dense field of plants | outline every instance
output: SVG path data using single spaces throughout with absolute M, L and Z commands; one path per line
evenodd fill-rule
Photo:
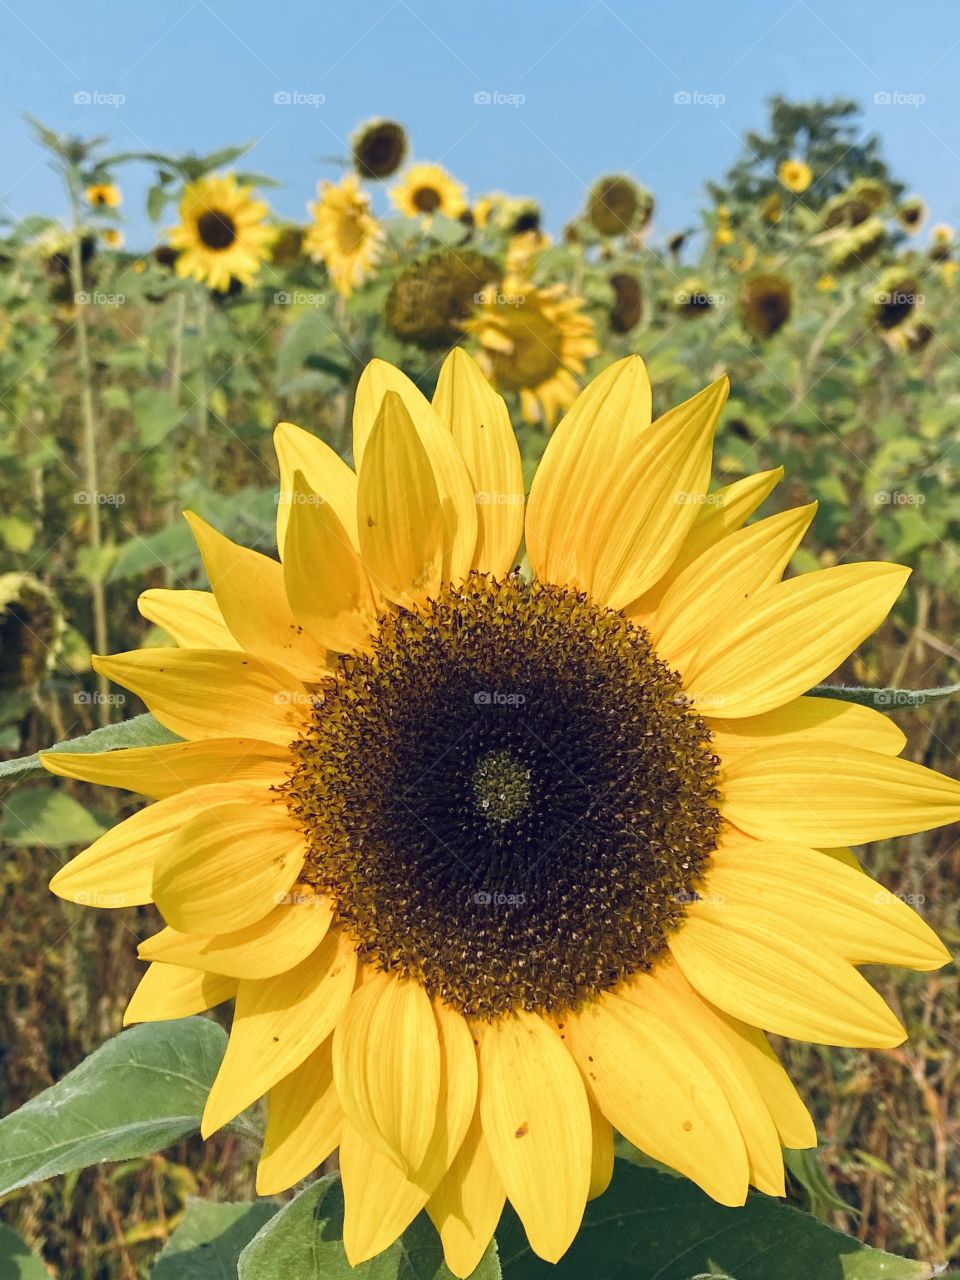
M 512 411 L 528 481 L 556 424 L 588 378 L 629 352 L 644 356 L 653 383 L 655 417 L 727 371 L 733 386 L 716 447 L 718 485 L 782 464 L 787 475 L 766 510 L 817 500 L 821 505 L 795 570 L 855 559 L 892 559 L 915 571 L 891 618 L 836 680 L 861 685 L 924 690 L 960 682 L 960 327 L 955 304 L 960 258 L 951 227 L 929 225 L 922 195 L 909 195 L 883 165 L 877 144 L 853 148 L 850 106 L 798 107 L 776 103 L 769 136 L 749 139 L 745 158 L 676 232 L 658 224 L 655 196 L 626 174 L 600 175 L 577 210 L 541 210 L 535 196 L 468 192 L 453 175 L 410 156 L 403 128 L 385 120 L 360 126 L 341 173 L 320 184 L 301 225 L 273 216 L 269 181 L 239 148 L 208 156 L 113 155 L 107 142 L 62 139 L 37 125 L 37 141 L 62 175 L 70 215 L 63 223 L 40 215 L 1 229 L 0 266 L 0 752 L 8 760 L 138 714 L 144 707 L 91 671 L 90 655 L 166 643 L 152 588 L 205 586 L 198 548 L 181 512 L 194 510 L 240 544 L 273 553 L 276 476 L 271 434 L 278 421 L 299 423 L 348 457 L 354 396 L 361 370 L 375 356 L 399 365 L 431 396 L 444 355 L 458 343 L 475 356 Z M 903 1048 L 877 1053 L 792 1046 L 784 1050 L 792 1075 L 817 1118 L 822 1148 L 791 1163 L 794 1201 L 870 1245 L 935 1264 L 959 1259 L 960 991 L 950 970 L 875 978 L 911 1032 Z M 140 805 L 136 796 L 32 775 L 4 795 L 0 900 L 5 932 L 0 967 L 0 1114 L 17 1109 L 116 1032 L 139 971 L 134 944 L 157 928 L 151 907 L 92 913 L 49 896 L 47 880 L 74 851 Z M 0 1202 L 0 1217 L 41 1255 L 54 1275 L 86 1280 L 144 1276 L 195 1194 L 241 1200 L 252 1196 L 254 1149 L 235 1133 L 20 1188 Z M 949 829 L 874 846 L 869 869 L 915 908 L 955 950 L 960 941 L 955 902 L 960 853 Z M 905 695 L 889 709 L 909 735 L 908 757 L 955 775 L 960 703 Z M 152 169 L 147 211 L 157 231 L 153 245 L 124 245 L 124 175 L 133 163 Z

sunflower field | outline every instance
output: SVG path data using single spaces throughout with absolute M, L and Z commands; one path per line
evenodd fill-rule
M 628 173 L 599 173 L 577 210 L 543 210 L 535 195 L 469 191 L 445 166 L 420 160 L 399 121 L 367 120 L 293 223 L 272 212 L 272 181 L 236 146 L 206 156 L 112 151 L 108 140 L 62 137 L 33 121 L 37 146 L 61 176 L 69 217 L 0 224 L 0 905 L 0 1280 L 154 1280 L 589 1276 L 601 1280 L 924 1280 L 960 1269 L 960 986 L 956 980 L 960 705 L 960 336 L 956 316 L 960 245 L 884 167 L 874 144 L 839 164 L 822 110 L 778 102 L 774 134 L 708 191 L 685 229 L 659 226 L 655 195 Z M 125 173 L 147 167 L 151 245 L 125 244 Z

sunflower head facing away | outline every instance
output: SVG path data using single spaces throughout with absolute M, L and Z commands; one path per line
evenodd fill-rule
M 577 377 L 585 372 L 586 361 L 598 353 L 593 321 L 582 309 L 582 299 L 568 294 L 563 284 L 540 288 L 521 276 L 507 275 L 497 286 L 483 290 L 476 311 L 463 327 L 475 337 L 480 347 L 480 364 L 495 386 L 519 396 L 524 420 L 553 428 L 561 412 L 573 402 L 577 392 Z
M 500 270 L 493 260 L 474 250 L 439 250 L 412 264 L 397 277 L 388 294 L 384 310 L 384 321 L 388 330 L 401 339 L 427 350 L 447 349 L 462 339 L 464 324 L 473 312 L 478 296 L 500 276 Z
M 116 184 L 108 182 L 100 182 L 88 186 L 85 190 L 85 196 L 88 203 L 93 207 L 115 209 L 122 205 L 122 193 Z
M 920 196 L 909 196 L 898 205 L 896 212 L 897 221 L 910 235 L 919 230 L 928 215 L 926 203 Z
M 845 846 L 937 826 L 960 817 L 960 784 L 900 757 L 905 736 L 878 711 L 809 694 L 886 617 L 909 573 L 897 564 L 849 564 L 783 577 L 814 514 L 814 503 L 747 523 L 782 475 L 771 470 L 710 490 L 712 441 L 728 387 L 724 378 L 654 421 L 647 370 L 636 356 L 611 365 L 579 395 L 548 442 L 528 496 L 507 406 L 460 348 L 444 361 L 432 403 L 394 367 L 373 360 L 356 387 L 352 470 L 320 439 L 288 423 L 279 426 L 278 560 L 234 544 L 191 514 L 212 591 L 146 591 L 140 608 L 175 644 L 97 659 L 96 670 L 136 693 L 181 742 L 108 754 L 46 753 L 44 764 L 59 775 L 138 790 L 154 800 L 60 870 L 51 887 L 67 900 L 125 906 L 155 902 L 166 926 L 139 946 L 149 966 L 126 1011 L 127 1022 L 182 1017 L 234 1000 L 231 1038 L 203 1114 L 205 1136 L 266 1095 L 268 1112 L 257 1186 L 267 1196 L 290 1188 L 338 1150 L 345 1201 L 344 1244 L 353 1265 L 384 1251 L 425 1208 L 457 1277 L 476 1268 L 509 1198 L 537 1255 L 556 1262 L 575 1238 L 587 1202 L 611 1180 L 614 1131 L 727 1206 L 743 1203 L 749 1186 L 784 1195 L 783 1149 L 815 1146 L 813 1122 L 767 1040 L 767 1032 L 831 1045 L 893 1047 L 906 1033 L 857 966 L 887 962 L 932 971 L 948 954 L 918 914 L 863 873 Z M 529 573 L 516 569 L 523 541 Z
M 408 137 L 403 125 L 393 120 L 377 118 L 362 124 L 351 137 L 351 149 L 354 168 L 361 177 L 373 180 L 382 180 L 391 176 L 400 169 L 406 157 L 408 145 Z
M 398 211 L 409 217 L 429 217 L 435 214 L 440 214 L 453 219 L 459 218 L 467 209 L 465 188 L 440 165 L 427 163 L 412 165 L 400 181 L 390 191 L 391 200 Z
M 806 162 L 795 158 L 783 160 L 779 167 L 777 173 L 778 178 L 783 187 L 795 194 L 801 194 L 809 188 L 813 180 L 813 172 L 811 168 Z
M 944 261 L 949 258 L 954 240 L 954 229 L 947 224 L 940 223 L 931 228 L 928 255 L 934 261 Z
M 761 339 L 768 339 L 778 332 L 789 319 L 792 308 L 792 292 L 789 282 L 782 276 L 770 273 L 757 275 L 746 281 L 740 291 L 738 305 L 741 322 L 748 332 Z
M 342 296 L 348 296 L 368 278 L 379 259 L 383 238 L 383 231 L 371 210 L 369 196 L 361 190 L 358 178 L 348 174 L 337 185 L 324 180 L 318 187 L 318 200 L 308 207 L 314 219 L 305 236 L 303 246 L 305 252 L 316 260 L 324 263 L 334 287 Z
M 912 316 L 921 299 L 917 280 L 898 266 L 885 271 L 877 282 L 872 298 L 871 317 L 878 327 L 887 331 L 899 328 Z
M 180 251 L 174 266 L 178 275 L 205 283 L 210 289 L 223 292 L 230 288 L 232 279 L 249 285 L 266 259 L 276 232 L 266 221 L 269 211 L 266 203 L 254 198 L 251 187 L 240 185 L 233 174 L 220 176 L 205 176 L 187 185 L 180 204 L 181 223 L 170 233 L 170 245 Z
M 612 237 L 647 228 L 652 218 L 654 209 L 654 198 L 650 192 L 625 175 L 611 175 L 598 180 L 590 190 L 587 201 L 587 218 L 597 232 L 604 236 Z

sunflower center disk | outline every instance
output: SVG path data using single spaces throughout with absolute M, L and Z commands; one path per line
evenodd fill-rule
M 216 210 L 208 210 L 200 215 L 197 219 L 197 233 L 206 247 L 212 250 L 221 251 L 230 247 L 236 239 L 236 226 L 234 220 L 226 213 Z
M 342 922 L 366 962 L 412 977 L 467 1014 L 489 1018 L 518 1007 L 558 1013 L 654 963 L 702 879 L 718 833 L 716 771 L 708 728 L 689 706 L 676 675 L 654 655 L 645 631 L 584 597 L 559 588 L 475 574 L 461 587 L 447 587 L 424 607 L 385 616 L 368 652 L 342 659 L 338 672 L 321 685 L 310 721 L 293 748 L 294 764 L 283 798 L 303 829 L 308 849 L 304 878 L 335 898 Z

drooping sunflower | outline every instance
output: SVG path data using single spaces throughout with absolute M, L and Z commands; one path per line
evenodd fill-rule
M 388 119 L 375 118 L 359 126 L 351 138 L 351 150 L 354 167 L 361 177 L 373 180 L 382 180 L 393 175 L 402 165 L 406 157 L 408 142 L 406 130 L 399 122 Z
M 950 257 L 954 239 L 954 229 L 947 224 L 940 223 L 931 228 L 928 255 L 933 261 L 943 261 Z
M 388 330 L 404 341 L 411 342 L 425 350 L 447 349 L 463 339 L 463 326 L 474 310 L 478 295 L 501 275 L 500 269 L 493 260 L 474 250 L 440 250 L 412 264 L 399 275 L 390 289 L 384 308 L 384 320 Z
M 249 285 L 269 255 L 269 249 L 276 232 L 266 221 L 269 211 L 267 203 L 254 198 L 250 186 L 240 185 L 233 174 L 221 176 L 205 176 L 187 185 L 180 204 L 181 223 L 170 234 L 170 246 L 181 251 L 174 264 L 177 275 L 206 283 L 210 289 L 223 292 L 230 288 L 233 279 Z
M 713 309 L 720 295 L 712 293 L 706 283 L 700 277 L 686 277 L 673 295 L 673 305 L 677 312 L 684 317 L 693 318 Z
M 916 195 L 908 197 L 901 202 L 897 208 L 896 215 L 898 221 L 908 233 L 912 234 L 918 230 L 926 219 L 928 212 L 926 204 L 922 198 Z
M 759 210 L 761 219 L 769 225 L 775 225 L 779 223 L 783 215 L 783 201 L 779 191 L 773 191 L 762 200 Z
M 761 273 L 746 281 L 740 291 L 738 299 L 738 309 L 741 322 L 748 332 L 761 339 L 768 339 L 777 333 L 789 319 L 792 308 L 792 292 L 790 284 L 783 276 L 771 273 Z
M 61 650 L 66 627 L 61 606 L 51 589 L 32 574 L 24 572 L 0 573 L 0 696 L 35 688 L 54 666 Z
M 590 190 L 587 200 L 587 218 L 597 232 L 605 236 L 617 236 L 646 228 L 652 219 L 654 208 L 654 198 L 650 191 L 622 173 L 599 179 Z
M 777 174 L 779 181 L 786 189 L 795 194 L 801 194 L 809 188 L 813 180 L 813 173 L 811 167 L 804 161 L 797 159 L 787 159 L 780 164 Z
M 876 216 L 872 216 L 855 226 L 825 233 L 827 245 L 827 268 L 834 272 L 845 272 L 870 262 L 883 248 L 887 241 L 887 231 L 884 222 Z
M 640 322 L 643 312 L 643 298 L 640 280 L 635 274 L 627 272 L 617 272 L 610 277 L 609 282 L 614 294 L 614 300 L 609 312 L 610 327 L 614 333 L 623 334 L 630 332 Z
M 746 523 L 783 474 L 770 470 L 709 493 L 713 433 L 728 389 L 724 378 L 652 422 L 650 380 L 637 356 L 613 364 L 583 391 L 550 440 L 524 505 L 521 459 L 505 406 L 462 349 L 445 361 L 432 404 L 396 369 L 374 360 L 357 386 L 352 470 L 320 440 L 292 425 L 279 426 L 278 561 L 239 546 L 190 516 L 214 592 L 149 590 L 140 608 L 178 643 L 99 659 L 96 669 L 137 694 L 183 742 L 98 755 L 45 754 L 51 772 L 146 793 L 155 802 L 107 833 L 54 877 L 53 890 L 73 902 L 156 903 L 167 925 L 139 948 L 150 965 L 126 1012 L 126 1022 L 181 1017 L 235 999 L 231 1037 L 202 1119 L 209 1135 L 266 1093 L 269 1112 L 257 1188 L 270 1195 L 295 1184 L 339 1147 L 346 1254 L 355 1265 L 385 1249 L 425 1207 L 458 1277 L 475 1269 L 509 1197 L 537 1255 L 557 1261 L 574 1239 L 587 1201 L 611 1179 L 614 1129 L 725 1204 L 742 1204 L 749 1186 L 784 1194 L 782 1149 L 815 1146 L 813 1122 L 765 1037 L 772 1032 L 824 1044 L 889 1047 L 906 1038 L 902 1025 L 856 967 L 879 962 L 936 970 L 949 956 L 920 916 L 861 871 L 845 847 L 960 819 L 960 784 L 900 757 L 905 736 L 878 711 L 807 694 L 886 618 L 909 573 L 897 564 L 844 564 L 783 580 L 816 504 Z M 524 537 L 533 579 L 514 570 Z
M 542 288 L 521 277 L 508 275 L 495 287 L 484 290 L 474 314 L 464 325 L 465 331 L 474 335 L 480 344 L 479 362 L 496 387 L 518 394 L 525 421 L 544 424 L 549 431 L 578 394 L 577 377 L 585 372 L 585 362 L 598 353 L 593 321 L 582 309 L 582 299 L 569 294 L 561 284 Z
M 918 304 L 922 301 L 917 280 L 900 267 L 893 267 L 884 272 L 878 281 L 871 300 L 870 317 L 880 329 L 889 331 L 901 327 L 913 314 Z
M 324 262 L 333 285 L 341 295 L 348 296 L 367 279 L 379 259 L 383 240 L 383 230 L 371 210 L 369 196 L 361 189 L 357 177 L 347 174 L 338 185 L 323 180 L 318 187 L 318 200 L 308 207 L 314 219 L 305 236 L 303 244 L 304 251 L 316 260 Z
M 420 215 L 430 216 L 439 213 L 453 219 L 459 218 L 467 208 L 465 188 L 440 165 L 421 162 L 408 169 L 399 183 L 390 190 L 390 197 L 395 207 L 406 216 L 413 217 Z
M 94 207 L 116 209 L 122 204 L 122 194 L 117 184 L 106 182 L 92 184 L 85 189 L 85 196 L 89 204 Z

